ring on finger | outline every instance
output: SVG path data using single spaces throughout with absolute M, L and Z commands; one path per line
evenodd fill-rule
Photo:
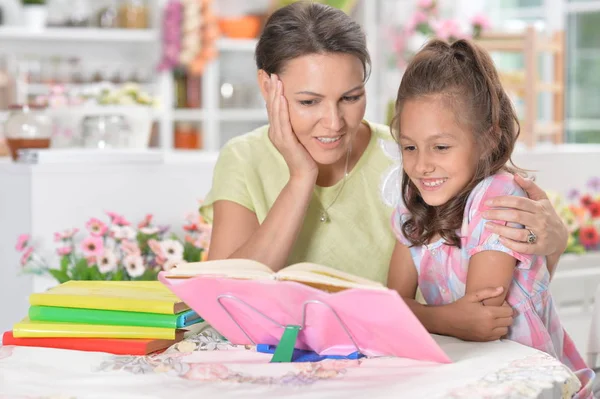
M 537 235 L 530 229 L 526 229 L 530 232 L 529 233 L 527 236 L 527 240 L 526 238 L 527 243 L 531 244 L 535 244 L 537 240 Z

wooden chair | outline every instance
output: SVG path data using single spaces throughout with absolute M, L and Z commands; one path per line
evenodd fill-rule
M 521 124 L 521 138 L 528 147 L 533 147 L 539 138 L 549 138 L 556 144 L 563 142 L 564 130 L 564 92 L 565 68 L 564 31 L 555 32 L 550 38 L 536 31 L 534 27 L 530 26 L 521 34 L 485 33 L 476 42 L 490 52 L 505 52 L 520 53 L 524 54 L 525 66 L 522 75 L 522 79 L 518 82 L 503 82 L 505 88 L 522 93 L 524 104 L 524 115 Z M 552 122 L 544 122 L 538 121 L 538 93 L 551 93 L 553 101 Z M 549 82 L 541 81 L 538 76 L 539 65 L 538 58 L 539 54 L 550 54 L 552 58 L 553 72 L 553 79 Z

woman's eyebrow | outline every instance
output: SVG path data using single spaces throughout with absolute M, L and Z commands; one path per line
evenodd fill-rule
M 349 90 L 342 94 L 345 95 L 346 95 L 351 93 L 357 90 L 362 89 L 364 88 L 364 84 L 361 84 Z
M 302 94 L 320 97 L 324 97 L 324 95 L 315 92 L 309 91 L 300 91 L 295 93 L 296 94 Z M 357 90 L 365 88 L 364 87 L 363 83 L 347 91 L 342 94 L 343 96 L 353 92 Z

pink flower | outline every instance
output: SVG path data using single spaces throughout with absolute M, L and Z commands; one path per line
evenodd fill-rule
M 147 242 L 150 248 L 154 254 L 160 257 L 165 257 L 165 254 L 163 253 L 163 249 L 161 245 L 157 240 L 153 239 L 152 239 Z
M 26 266 L 26 265 L 30 260 L 34 250 L 32 247 L 28 247 L 23 254 L 21 258 L 20 263 L 22 267 Z
M 100 220 L 96 218 L 92 218 L 86 223 L 86 227 L 89 231 L 91 235 L 99 237 L 104 235 L 108 229 L 105 223 Z
M 117 257 L 113 251 L 105 249 L 102 256 L 98 257 L 97 261 L 97 265 L 100 272 L 104 274 L 112 271 L 117 269 L 118 261 Z
M 460 27 L 457 21 L 452 19 L 448 19 L 436 24 L 434 27 L 435 35 L 439 38 L 443 40 L 456 39 L 462 38 L 464 36 L 461 31 Z
M 419 0 L 417 4 L 417 7 L 421 9 L 428 9 L 434 6 L 435 4 L 434 0 Z
M 26 234 L 22 234 L 17 238 L 16 250 L 20 252 L 24 251 L 27 247 L 29 243 L 30 237 L 30 235 Z
M 404 52 L 406 45 L 406 36 L 404 35 L 396 35 L 391 38 L 393 50 L 398 54 L 402 54 Z
M 208 250 L 209 244 L 210 246 L 210 241 L 206 239 L 207 238 L 203 236 L 199 236 L 193 243 L 193 245 L 197 248 Z
M 419 25 L 427 22 L 428 18 L 426 14 L 422 11 L 416 11 L 409 19 L 407 23 L 404 28 L 407 35 L 409 35 L 413 34 Z
M 102 238 L 93 236 L 89 236 L 82 242 L 81 246 L 85 256 L 88 257 L 97 257 L 102 255 L 104 251 L 104 247 L 103 243 Z
M 120 246 L 123 251 L 126 255 L 141 255 L 141 251 L 137 243 L 136 243 L 129 241 L 123 241 Z
M 124 258 L 123 263 L 127 272 L 129 276 L 134 277 L 139 277 L 144 273 L 145 269 L 143 262 L 142 256 L 133 255 L 129 255 Z
M 138 228 L 142 229 L 141 228 L 150 226 L 151 222 L 152 222 L 153 216 L 152 214 L 147 214 L 144 219 L 143 221 L 138 224 Z
M 179 261 L 183 259 L 184 247 L 179 241 L 170 239 L 166 240 L 160 242 L 159 244 L 161 247 L 163 256 L 169 259 L 173 259 Z
M 198 225 L 194 223 L 190 223 L 188 224 L 183 226 L 183 228 L 185 231 L 192 232 L 196 232 L 198 229 Z
M 107 211 L 106 213 L 109 217 L 111 219 L 111 223 L 112 223 L 119 226 L 129 226 L 130 224 L 123 216 L 114 212 Z
M 68 246 L 63 246 L 65 247 L 59 247 L 57 250 L 58 255 L 62 256 L 66 256 L 71 254 L 72 250 L 72 247 Z
M 121 215 L 111 211 L 106 211 L 105 213 L 108 215 L 112 223 L 116 219 L 122 218 L 122 216 Z
M 482 14 L 478 14 L 473 17 L 471 21 L 472 25 L 480 27 L 481 30 L 486 30 L 490 28 L 491 26 L 491 22 L 489 18 L 486 15 Z
M 125 240 L 134 240 L 137 234 L 135 230 L 130 226 L 125 226 L 113 225 L 110 229 L 110 236 L 118 241 Z
M 70 239 L 80 230 L 76 228 L 71 228 L 73 229 L 69 229 L 62 231 L 64 232 L 58 232 L 54 233 L 54 239 L 56 242 Z

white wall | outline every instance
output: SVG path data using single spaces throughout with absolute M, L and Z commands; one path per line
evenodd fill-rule
M 210 188 L 216 154 L 192 156 L 192 163 L 178 157 L 174 162 L 139 164 L 60 164 L 36 165 L 0 164 L 0 261 L 0 331 L 10 330 L 11 325 L 26 315 L 28 307 L 27 297 L 33 291 L 39 291 L 54 283 L 53 279 L 44 279 L 19 276 L 19 256 L 14 249 L 18 234 L 31 233 L 37 246 L 41 247 L 45 256 L 52 256 L 54 252 L 53 232 L 75 227 L 83 230 L 87 221 L 93 216 L 107 221 L 105 211 L 112 211 L 123 214 L 128 220 L 138 223 L 148 213 L 154 213 L 156 224 L 169 224 L 181 230 L 187 214 L 197 209 L 199 200 L 204 198 Z

